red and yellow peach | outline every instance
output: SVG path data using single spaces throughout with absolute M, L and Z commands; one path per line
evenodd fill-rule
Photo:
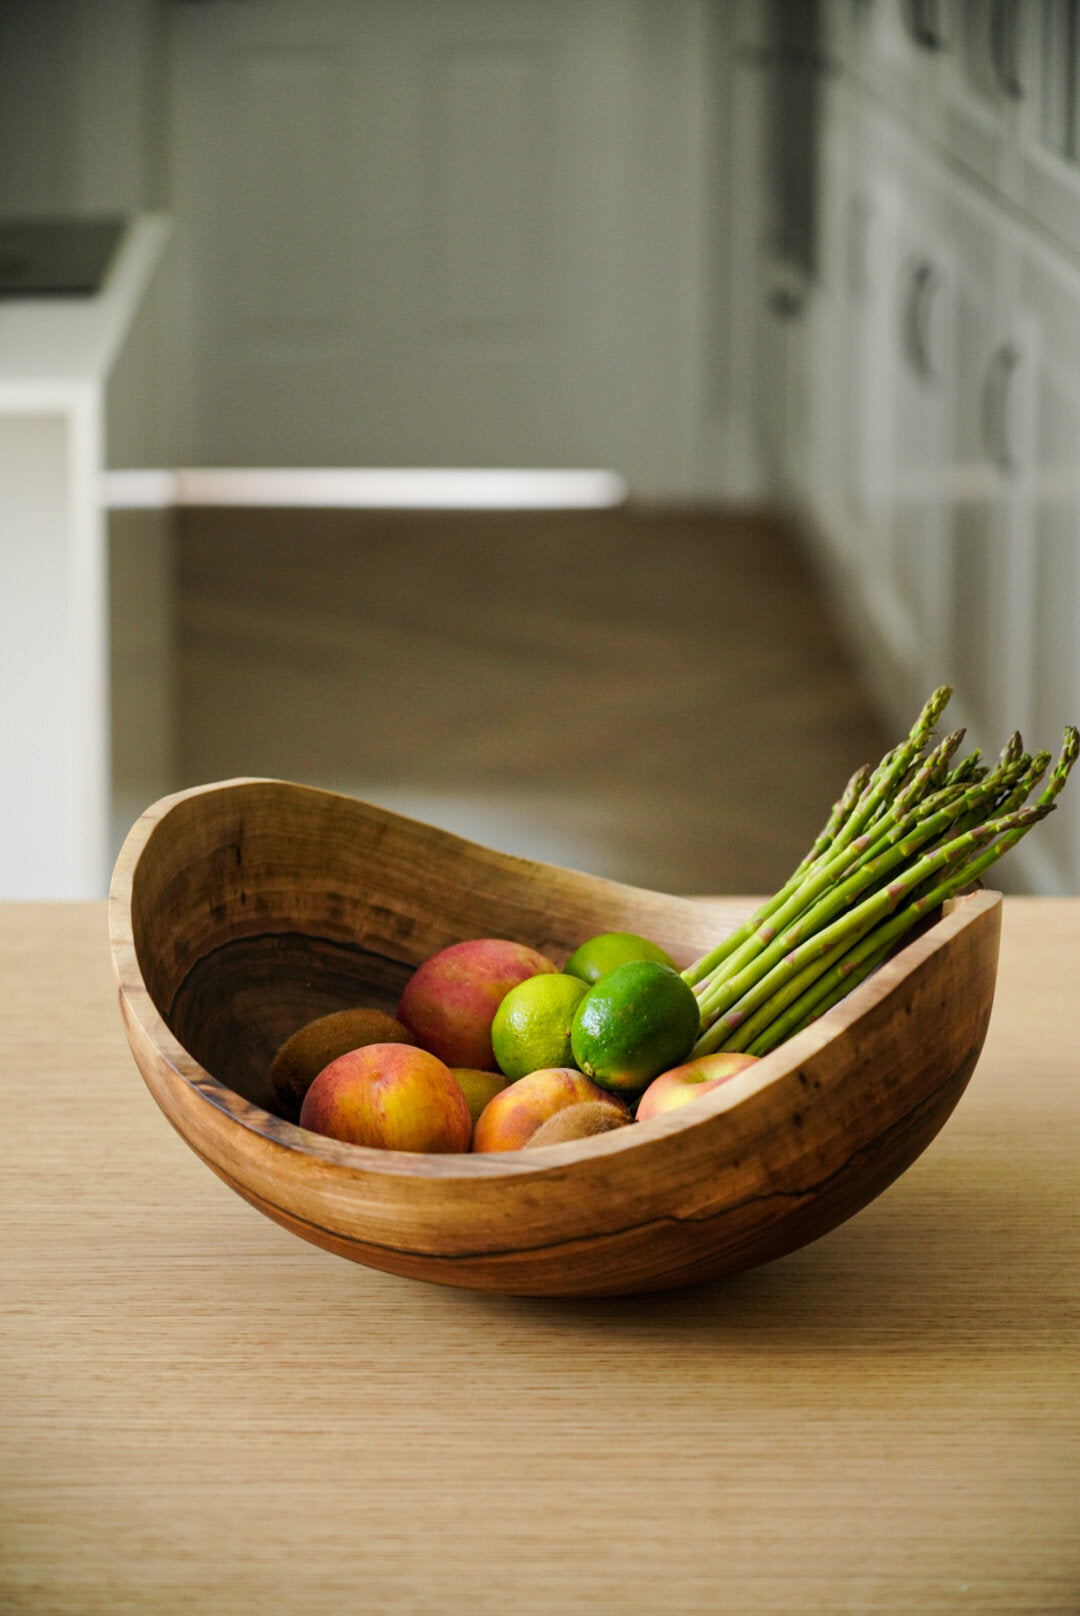
M 371 1044 L 339 1056 L 320 1072 L 308 1090 L 300 1111 L 300 1126 L 345 1142 L 384 1149 L 441 1153 L 468 1152 L 472 1133 L 472 1120 L 465 1094 L 447 1066 L 430 1053 L 408 1044 Z
M 491 1040 L 491 1025 L 501 1000 L 512 987 L 534 975 L 556 972 L 555 964 L 534 949 L 503 939 L 477 939 L 451 945 L 427 959 L 405 985 L 396 1017 L 411 1030 L 415 1043 L 450 1066 L 494 1070 L 496 1066 Z
M 756 1062 L 760 1057 L 738 1052 L 717 1052 L 693 1059 L 658 1075 L 645 1090 L 637 1106 L 636 1121 L 645 1121 L 681 1106 L 713 1090 Z
M 562 1109 L 588 1101 L 603 1105 L 629 1118 L 629 1110 L 620 1098 L 594 1084 L 580 1072 L 571 1068 L 545 1068 L 533 1072 L 509 1085 L 493 1097 L 476 1122 L 473 1133 L 473 1152 L 494 1152 L 524 1148 L 541 1126 Z

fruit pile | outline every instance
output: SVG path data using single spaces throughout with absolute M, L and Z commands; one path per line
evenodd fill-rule
M 1080 750 L 1080 736 L 1072 725 L 1043 790 L 1029 802 L 1051 764 L 1049 752 L 1025 753 L 1019 733 L 1011 736 L 995 765 L 983 765 L 977 751 L 955 763 L 963 729 L 932 745 L 934 728 L 952 692 L 944 686 L 932 693 L 908 736 L 876 766 L 855 773 L 816 841 L 786 884 L 737 930 L 682 973 L 659 945 L 632 933 L 606 933 L 581 943 L 560 971 L 548 957 L 511 940 L 485 939 L 454 943 L 425 961 L 406 984 L 395 1019 L 373 1009 L 343 1011 L 312 1023 L 289 1039 L 275 1058 L 270 1080 L 280 1114 L 318 1133 L 373 1147 L 425 1152 L 492 1152 L 558 1143 L 648 1119 L 718 1086 L 816 1019 L 882 963 L 908 932 L 979 878 L 1053 808 Z
M 304 1127 L 343 1141 L 380 1148 L 428 1152 L 501 1151 L 565 1142 L 647 1119 L 714 1087 L 755 1061 L 751 1055 L 715 1055 L 687 1062 L 701 1029 L 696 996 L 663 949 L 637 934 L 621 932 L 592 937 L 571 955 L 562 971 L 545 955 L 507 939 L 481 939 L 452 944 L 425 961 L 407 982 L 395 1018 L 375 1009 L 345 1010 L 317 1019 L 292 1036 L 276 1054 L 270 1080 L 278 1110 Z

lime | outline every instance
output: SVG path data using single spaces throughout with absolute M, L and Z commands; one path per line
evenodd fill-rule
M 618 966 L 629 962 L 646 960 L 662 963 L 674 969 L 675 963 L 665 951 L 647 938 L 628 932 L 611 932 L 595 936 L 582 943 L 569 958 L 563 968 L 564 973 L 577 977 L 592 985 Z
M 543 973 L 515 985 L 501 1000 L 492 1024 L 491 1039 L 496 1060 L 502 1072 L 513 1081 L 538 1070 L 573 1066 L 570 1030 L 575 1011 L 588 989 L 577 977 Z
M 577 1067 L 598 1085 L 623 1095 L 636 1093 L 660 1073 L 686 1060 L 699 1034 L 699 1007 L 693 991 L 674 968 L 655 961 L 634 961 L 617 966 L 588 991 L 576 1010 L 571 1031 L 571 1047 Z

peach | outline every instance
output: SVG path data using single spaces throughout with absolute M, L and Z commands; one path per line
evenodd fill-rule
M 737 1052 L 715 1052 L 687 1062 L 658 1075 L 645 1090 L 637 1106 L 636 1119 L 641 1122 L 676 1108 L 714 1089 L 757 1061 L 759 1057 Z
M 440 1058 L 447 1066 L 491 1070 L 497 1069 L 491 1041 L 491 1025 L 501 1000 L 510 989 L 533 975 L 556 972 L 555 964 L 535 950 L 505 939 L 478 939 L 451 945 L 427 959 L 407 982 L 397 1010 L 397 1018 L 409 1028 L 416 1044 Z
M 447 1153 L 469 1151 L 473 1123 L 464 1091 L 447 1066 L 429 1052 L 401 1043 L 370 1044 L 339 1056 L 320 1072 L 307 1091 L 300 1112 L 300 1126 L 349 1143 L 394 1150 Z
M 602 1104 L 629 1119 L 629 1109 L 622 1100 L 594 1084 L 580 1072 L 571 1068 L 544 1068 L 531 1073 L 506 1087 L 488 1103 L 474 1127 L 473 1152 L 492 1152 L 524 1148 L 539 1128 L 560 1110 L 585 1102 Z

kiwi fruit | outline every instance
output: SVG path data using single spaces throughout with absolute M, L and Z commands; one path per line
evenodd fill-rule
M 275 1056 L 270 1069 L 270 1084 L 276 1110 L 285 1120 L 296 1121 L 308 1089 L 318 1074 L 336 1058 L 354 1049 L 377 1043 L 414 1043 L 414 1037 L 404 1025 L 380 1010 L 369 1008 L 352 1008 L 325 1015 L 305 1025 L 284 1042 Z
M 452 1072 L 462 1088 L 466 1098 L 474 1125 L 491 1098 L 507 1086 L 508 1080 L 503 1073 L 471 1068 L 452 1067 Z
M 632 1120 L 626 1111 L 606 1101 L 584 1101 L 563 1108 L 547 1119 L 530 1138 L 525 1148 L 539 1147 L 558 1144 L 606 1132 L 626 1125 Z

